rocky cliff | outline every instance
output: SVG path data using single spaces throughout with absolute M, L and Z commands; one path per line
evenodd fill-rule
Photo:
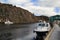
M 44 21 L 49 22 L 49 17 L 47 16 L 42 15 L 40 16 L 36 16 L 37 20 L 41 20 Z
M 37 20 L 35 16 L 34 18 L 34 15 L 30 12 L 24 9 L 19 7 L 13 6 L 10 4 L 4 4 L 0 3 L 0 21 L 2 22 L 6 22 L 4 21 L 8 20 L 15 23 L 30 23 L 38 21 Z

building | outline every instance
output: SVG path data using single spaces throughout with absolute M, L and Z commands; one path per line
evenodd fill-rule
M 60 22 L 60 15 L 54 15 L 56 16 L 51 16 L 49 20 L 51 20 L 49 21 L 55 23 L 59 24 Z

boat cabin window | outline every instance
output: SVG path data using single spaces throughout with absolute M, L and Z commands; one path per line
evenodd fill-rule
M 46 27 L 48 27 L 48 24 L 46 24 Z
M 39 26 L 45 26 L 45 24 L 39 24 Z
M 41 24 L 38 25 L 41 26 Z
M 42 26 L 45 26 L 45 24 L 42 24 Z

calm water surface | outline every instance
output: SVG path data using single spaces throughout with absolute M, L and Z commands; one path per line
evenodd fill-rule
M 10 33 L 12 34 L 11 38 L 13 39 L 11 40 L 32 40 L 34 36 L 37 36 L 35 35 L 37 34 L 33 33 L 33 29 L 37 26 L 37 23 L 32 23 L 34 24 L 18 24 L 8 25 L 0 24 L 0 28 L 1 26 L 0 30 L 0 34 L 5 35 L 3 34 Z

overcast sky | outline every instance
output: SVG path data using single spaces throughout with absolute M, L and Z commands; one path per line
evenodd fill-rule
M 58 15 L 56 14 L 60 15 L 60 0 L 0 0 L 1 3 L 7 3 L 15 5 L 18 7 L 21 7 L 27 10 L 28 10 L 33 13 L 37 16 L 44 15 L 49 16 Z

